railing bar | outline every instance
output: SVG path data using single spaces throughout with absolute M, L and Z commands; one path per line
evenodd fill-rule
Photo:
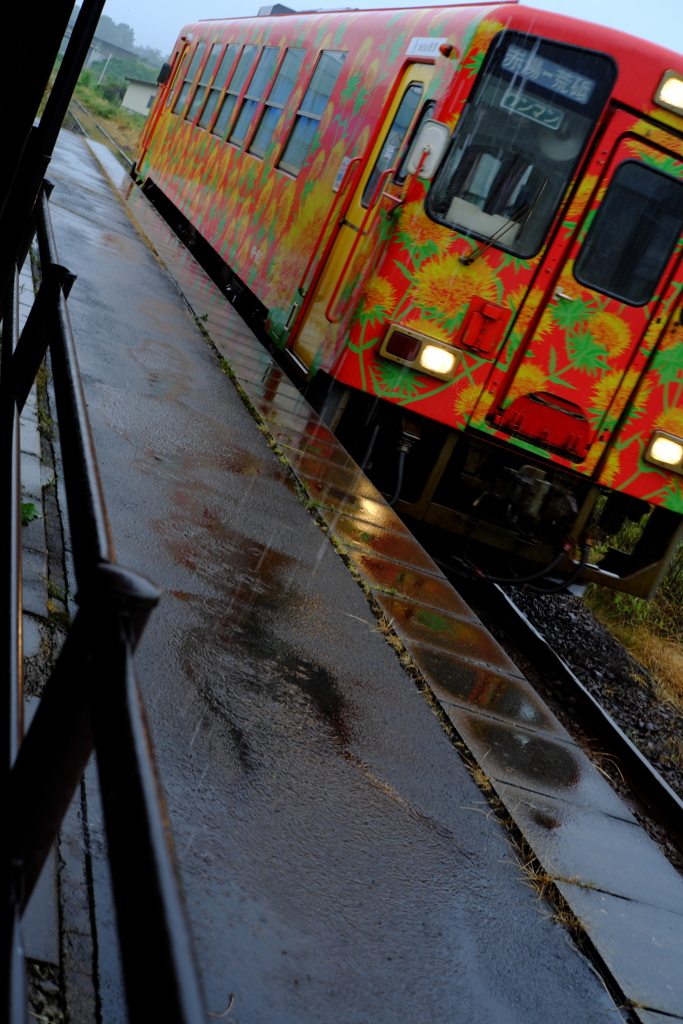
M 123 636 L 115 655 L 108 659 L 108 679 L 98 690 L 94 719 L 97 758 L 120 939 L 120 944 L 131 1024 L 147 1024 L 151 1020 L 162 1020 L 167 1024 L 206 1024 L 207 1017 L 195 967 L 186 920 L 179 891 L 162 796 L 149 745 L 148 731 L 135 677 L 129 642 Z M 151 948 L 157 969 L 151 975 L 148 962 Z M 146 921 L 146 929 L 140 929 L 140 918 Z M 126 683 L 120 685 L 122 672 Z
M 10 819 L 12 826 L 11 858 L 23 864 L 25 871 L 22 909 L 27 904 L 49 851 L 93 750 L 92 706 L 107 674 L 110 651 L 106 646 L 107 634 L 124 615 L 134 648 L 162 592 L 142 576 L 122 567 L 106 563 L 97 567 L 88 577 L 90 589 L 81 595 L 81 605 L 75 617 L 20 750 L 11 777 Z
M 12 380 L 15 398 L 19 411 L 22 411 L 48 347 L 50 336 L 50 328 L 54 322 L 54 312 L 57 306 L 62 288 L 69 285 L 73 278 L 69 271 L 57 264 L 49 264 L 46 268 L 39 290 L 18 341 L 12 360 Z
M 5 823 L 0 851 L 0 862 L 5 873 L 6 887 L 3 894 L 4 912 L 2 926 L 2 978 L 0 986 L 7 1024 L 26 1024 L 26 987 L 25 964 L 19 920 L 18 872 L 13 870 L 7 830 L 8 774 L 17 754 L 22 729 L 22 661 L 20 477 L 20 431 L 19 414 L 13 395 L 12 360 L 18 333 L 18 276 L 15 268 L 6 288 L 2 312 L 3 339 L 0 372 L 0 537 L 0 614 L 2 621 L 0 636 L 4 661 L 3 667 L 4 683 L 2 735 L 2 755 L 4 763 L 3 804 Z
M 92 668 L 91 634 L 93 621 L 88 622 L 88 614 L 78 611 L 18 754 L 10 779 L 11 859 L 23 863 L 24 873 L 22 911 L 29 900 L 48 854 L 84 772 L 94 746 L 91 725 L 90 698 L 87 686 Z
M 105 0 L 84 0 L 69 47 L 39 127 L 21 135 L 11 205 L 4 208 L 1 271 L 3 344 L 0 371 L 0 605 L 6 683 L 1 726 L 5 774 L 3 797 L 4 827 L 0 841 L 0 864 L 5 875 L 0 982 L 0 1024 L 28 1024 L 28 997 L 20 918 L 96 741 L 131 1024 L 160 1019 L 174 1024 L 205 1024 L 206 1016 L 181 898 L 161 795 L 131 657 L 150 613 L 161 592 L 142 577 L 116 565 L 74 342 L 65 300 L 74 278 L 59 264 L 47 199 L 51 186 L 43 179 L 69 95 Z M 70 529 L 78 589 L 78 610 L 27 735 L 21 744 L 22 670 L 20 410 L 30 390 L 48 341 L 51 354 Z M 36 229 L 44 283 L 21 339 L 18 330 L 17 262 L 24 264 Z M 131 823 L 138 824 L 138 834 L 131 834 Z
M 49 208 L 49 196 L 53 187 L 52 183 L 46 180 L 36 207 L 36 227 L 40 261 L 42 272 L 49 265 L 53 263 L 59 263 L 55 238 Z
M 78 587 L 82 588 L 90 570 L 96 563 L 114 561 L 114 552 L 86 407 L 65 300 L 62 294 L 58 306 L 55 331 L 50 348 L 59 426 L 60 447 L 66 487 L 71 544 Z
M 50 344 L 59 427 L 60 443 L 66 485 L 68 512 L 76 577 L 79 588 L 85 585 L 87 576 L 94 565 L 114 560 L 113 542 L 111 538 L 78 366 L 78 362 L 64 295 L 59 297 L 54 317 L 52 339 Z M 52 260 L 57 256 L 46 197 L 42 197 L 38 213 L 38 235 L 42 263 L 43 254 Z
M 0 430 L 2 437 L 1 445 L 0 534 L 2 546 L 2 557 L 0 568 L 3 589 L 2 626 L 4 643 L 6 680 L 5 707 L 6 721 L 3 725 L 4 763 L 8 771 L 16 757 L 21 734 L 22 712 L 22 623 L 21 612 L 22 596 L 21 587 L 22 565 L 20 508 L 20 430 L 19 413 L 14 400 L 12 363 L 18 335 L 18 276 L 15 270 L 5 294 L 2 322 L 3 329 L 2 362 L 0 369 Z

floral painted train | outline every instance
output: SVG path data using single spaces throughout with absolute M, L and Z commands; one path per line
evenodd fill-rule
M 438 532 L 457 564 L 490 579 L 538 579 L 547 570 L 566 582 L 594 581 L 641 596 L 651 595 L 681 537 L 683 505 L 683 56 L 615 31 L 509 3 L 386 11 L 294 13 L 279 5 L 254 18 L 200 22 L 183 28 L 160 85 L 137 155 L 134 176 L 262 337 L 281 349 L 312 401 L 399 513 Z M 642 526 L 630 552 L 607 546 L 628 519 Z

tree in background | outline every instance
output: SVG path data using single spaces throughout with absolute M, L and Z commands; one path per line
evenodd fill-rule
M 135 46 L 135 41 L 134 30 L 128 25 L 124 23 L 115 23 L 111 18 L 106 15 L 101 15 L 95 34 L 99 38 L 127 50 L 132 51 Z
M 136 53 L 144 63 L 155 69 L 159 69 L 168 58 L 160 50 L 147 46 L 136 46 L 134 32 L 131 26 L 125 23 L 115 23 L 108 15 L 101 15 L 95 35 L 104 40 L 129 51 Z M 77 5 L 74 9 L 69 25 L 73 25 L 81 7 Z M 126 71 L 123 74 L 144 79 L 149 77 L 149 72 L 147 75 L 138 73 L 132 74 Z M 109 68 L 106 73 L 109 75 Z
M 157 77 L 158 69 L 136 58 L 124 59 L 113 57 L 106 61 L 94 62 L 90 67 L 94 74 L 96 82 L 99 82 L 102 72 L 105 71 L 103 80 L 117 80 L 123 83 L 126 78 L 134 78 L 142 81 L 155 82 Z

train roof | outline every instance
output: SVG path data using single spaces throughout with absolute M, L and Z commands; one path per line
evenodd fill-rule
M 404 22 L 430 11 L 434 12 L 440 36 L 443 32 L 443 14 L 449 11 L 460 14 L 470 9 L 481 21 L 499 23 L 502 28 L 517 29 L 569 44 L 606 53 L 615 59 L 619 71 L 613 92 L 614 100 L 643 111 L 683 133 L 683 118 L 655 105 L 654 98 L 665 71 L 673 71 L 683 75 L 683 56 L 677 52 L 621 31 L 571 17 L 513 3 L 450 4 L 432 7 L 388 8 L 365 10 L 307 11 L 227 19 L 207 19 L 188 24 L 181 30 L 180 40 L 196 33 L 206 36 L 207 29 L 220 29 L 237 22 L 246 27 L 252 25 L 258 34 L 269 32 L 269 44 L 274 43 L 273 22 L 279 26 L 282 45 L 300 20 L 343 21 L 351 39 L 353 31 L 365 23 L 375 31 L 385 22 L 395 30 Z

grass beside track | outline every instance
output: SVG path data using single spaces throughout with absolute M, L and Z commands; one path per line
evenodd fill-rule
M 589 587 L 585 596 L 585 602 L 598 619 L 612 634 L 653 676 L 657 696 L 663 702 L 669 701 L 683 712 L 683 545 L 681 545 L 670 565 L 659 588 L 651 600 L 646 600 L 595 585 Z M 615 547 L 627 550 L 632 546 L 640 532 L 640 526 L 628 522 L 612 542 Z
M 133 111 L 123 109 L 119 103 L 111 102 L 103 93 L 102 88 L 97 83 L 97 77 L 92 70 L 86 69 L 81 72 L 73 95 L 102 126 L 120 148 L 132 158 L 134 152 L 146 121 L 145 117 Z M 45 103 L 54 83 L 61 61 L 61 56 L 56 63 L 45 91 L 45 95 L 38 114 L 42 115 Z
M 92 116 L 97 119 L 121 149 L 132 157 L 134 151 L 145 124 L 145 118 L 141 115 L 122 108 L 106 99 L 98 89 L 95 78 L 88 70 L 82 72 L 75 90 L 75 95 Z

